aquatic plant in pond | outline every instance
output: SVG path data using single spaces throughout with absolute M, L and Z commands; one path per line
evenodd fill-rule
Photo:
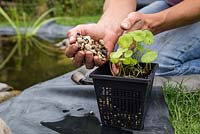
M 13 56 L 8 62 L 3 69 L 0 70 L 0 81 L 8 84 L 14 87 L 15 89 L 22 90 L 34 84 L 54 78 L 57 76 L 64 74 L 75 69 L 72 64 L 72 63 L 71 59 L 67 58 L 66 57 L 64 53 L 60 51 L 57 53 L 50 53 L 55 55 L 50 56 L 40 50 L 39 52 L 37 47 L 32 47 L 30 53 L 29 51 L 29 55 L 23 57 L 23 60 L 21 64 L 21 70 L 18 69 L 18 57 Z M 8 54 L 11 51 L 12 47 L 15 43 L 16 42 L 3 40 L 4 41 L 0 41 L 0 63 Z M 56 49 L 53 45 L 38 39 L 37 40 L 44 45 L 44 46 L 49 44 L 49 45 L 52 49 Z
M 49 50 L 53 50 L 54 49 L 49 49 L 49 47 L 41 44 L 34 37 L 41 26 L 49 22 L 54 20 L 61 19 L 60 17 L 56 17 L 48 19 L 44 19 L 55 9 L 51 9 L 42 14 L 38 19 L 36 19 L 32 25 L 28 24 L 26 18 L 27 17 L 25 12 L 24 11 L 22 15 L 24 28 L 25 30 L 23 34 L 20 30 L 20 16 L 17 12 L 17 9 L 15 8 L 10 8 L 10 10 L 13 20 L 0 6 L 0 13 L 9 23 L 14 29 L 16 31 L 16 35 L 14 39 L 16 42 L 16 43 L 13 48 L 8 55 L 0 65 L 0 69 L 2 69 L 5 65 L 11 58 L 15 53 L 17 51 L 19 62 L 21 62 L 23 58 L 23 55 L 28 55 L 29 51 L 32 46 L 36 46 L 40 50 L 46 53 L 50 54 Z M 33 42 L 35 42 L 35 45 L 33 45 Z M 27 29 L 30 28 L 31 28 L 31 30 Z M 25 44 L 23 47 L 22 44 Z
M 145 49 L 144 45 L 152 45 L 154 41 L 154 37 L 152 33 L 150 31 L 146 30 L 135 30 L 137 31 L 130 32 L 125 34 L 120 37 L 118 41 L 119 47 L 116 52 L 112 52 L 110 55 L 110 61 L 118 67 L 118 74 L 115 74 L 115 72 L 112 72 L 114 76 L 115 75 L 127 77 L 142 77 L 147 74 L 148 74 L 151 69 L 151 65 L 150 63 L 157 59 L 157 52 L 154 51 L 146 48 Z M 143 67 L 140 63 L 141 62 L 146 64 Z

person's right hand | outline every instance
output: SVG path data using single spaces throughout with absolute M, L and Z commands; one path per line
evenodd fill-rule
M 95 40 L 98 40 L 103 39 L 105 44 L 105 48 L 107 49 L 107 59 L 108 59 L 111 52 L 113 51 L 115 43 L 117 42 L 118 36 L 117 34 L 110 29 L 108 29 L 105 27 L 101 25 L 97 24 L 87 24 L 83 25 L 79 25 L 72 29 L 67 33 L 67 37 L 69 38 L 70 44 L 67 48 L 66 50 L 66 54 L 69 58 L 73 57 L 73 62 L 74 66 L 78 67 L 85 63 L 86 67 L 86 68 L 91 69 L 95 66 L 100 66 L 106 62 L 104 61 L 103 61 L 97 56 L 93 56 L 93 53 L 89 51 L 83 52 L 85 51 L 79 51 L 78 48 L 78 44 L 74 43 L 76 42 L 76 37 L 77 33 L 79 33 L 84 36 L 88 35 L 89 36 Z

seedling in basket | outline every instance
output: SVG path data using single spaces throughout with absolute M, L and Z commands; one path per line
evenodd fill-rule
M 157 57 L 157 53 L 154 51 L 147 48 L 148 46 L 153 44 L 154 40 L 154 36 L 150 31 L 146 30 L 138 30 L 131 32 L 127 33 L 121 36 L 118 41 L 119 47 L 116 52 L 112 52 L 110 55 L 110 63 L 109 61 L 92 72 L 90 75 L 93 79 L 98 106 L 101 119 L 102 125 L 128 129 L 139 130 L 143 129 L 144 125 L 144 121 L 147 110 L 149 103 L 151 92 L 153 85 L 153 81 L 156 69 L 158 66 L 158 64 L 152 63 Z M 118 69 L 118 71 L 112 69 L 114 64 Z
M 152 45 L 154 41 L 154 37 L 152 33 L 148 30 L 135 30 L 137 31 L 130 32 L 123 35 L 119 38 L 118 43 L 119 47 L 116 52 L 112 52 L 110 55 L 110 59 L 111 63 L 116 65 L 118 68 L 119 69 L 118 74 L 116 74 L 113 72 L 112 71 L 113 75 L 115 75 L 125 77 L 147 77 L 149 73 L 151 70 L 151 63 L 157 59 L 157 52 L 154 51 L 146 48 L 145 45 L 147 46 Z M 142 63 L 146 63 L 144 65 L 140 64 Z

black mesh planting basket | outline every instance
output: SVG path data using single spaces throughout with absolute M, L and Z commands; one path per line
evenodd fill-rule
M 100 114 L 102 125 L 107 126 L 128 129 L 135 130 L 139 130 L 143 129 L 144 124 L 144 120 L 148 106 L 148 105 L 153 83 L 155 71 L 158 66 L 158 64 L 156 64 L 152 63 L 152 68 L 151 72 L 148 77 L 149 78 L 127 78 L 112 76 L 111 72 L 110 71 L 109 62 L 98 68 L 90 74 L 90 77 L 93 78 L 96 96 Z

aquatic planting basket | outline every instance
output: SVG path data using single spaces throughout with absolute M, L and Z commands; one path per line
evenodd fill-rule
M 101 66 L 91 73 L 90 76 L 93 79 L 95 90 L 98 106 L 101 119 L 102 125 L 107 126 L 129 129 L 134 130 L 139 130 L 143 129 L 144 123 L 145 115 L 147 111 L 148 105 L 153 83 L 155 71 L 158 66 L 158 64 L 156 64 L 152 63 L 152 68 L 151 72 L 148 77 L 149 78 L 128 78 L 112 76 L 109 65 L 109 61 L 107 63 Z

